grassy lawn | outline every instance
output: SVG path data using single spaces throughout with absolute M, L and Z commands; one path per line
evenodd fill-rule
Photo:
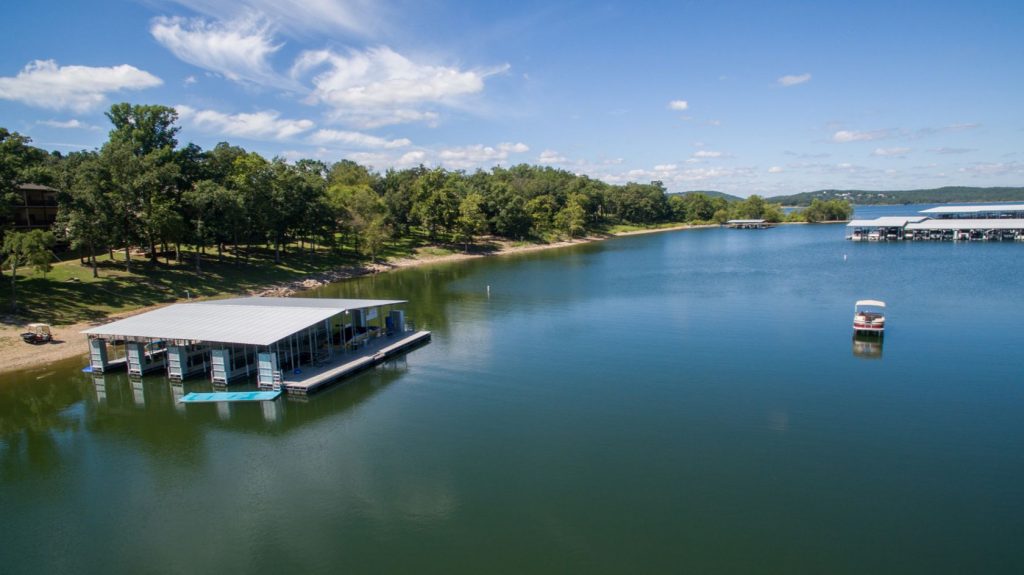
M 113 261 L 105 254 L 99 258 L 99 278 L 93 278 L 91 268 L 75 259 L 56 263 L 46 277 L 28 268 L 20 268 L 17 284 L 18 311 L 10 316 L 10 274 L 6 270 L 0 279 L 0 314 L 7 314 L 2 323 L 41 321 L 53 324 L 64 324 L 99 320 L 110 314 L 188 298 L 241 294 L 263 287 L 341 268 L 368 263 L 366 258 L 358 257 L 351 248 L 333 250 L 322 247 L 311 253 L 308 247 L 300 252 L 293 244 L 282 256 L 282 263 L 274 264 L 273 251 L 269 246 L 254 247 L 249 254 L 248 263 L 227 252 L 223 262 L 218 262 L 216 254 L 209 252 L 202 257 L 201 272 L 195 271 L 194 251 L 182 252 L 182 262 L 167 261 L 161 256 L 156 264 L 133 254 L 130 274 L 125 271 L 123 250 L 116 253 Z M 388 246 L 379 257 L 409 257 L 418 248 L 421 240 L 415 236 Z
M 658 224 L 646 225 L 618 224 L 610 226 L 603 231 L 612 234 L 622 233 L 645 230 L 649 230 L 669 228 L 687 225 L 685 222 L 668 222 Z

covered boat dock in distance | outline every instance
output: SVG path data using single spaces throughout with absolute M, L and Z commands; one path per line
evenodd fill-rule
M 939 206 L 918 212 L 934 219 L 1024 219 L 1024 204 L 990 204 L 986 205 L 969 205 Z
M 272 298 L 250 297 L 172 305 L 84 331 L 89 340 L 90 366 L 95 373 L 102 373 L 127 364 L 129 374 L 139 376 L 148 371 L 165 370 L 169 379 L 178 380 L 206 373 L 215 385 L 226 386 L 256 375 L 259 389 L 286 390 L 290 393 L 302 395 L 330 382 L 385 360 L 430 338 L 429 331 L 415 331 L 402 310 L 393 308 L 407 301 L 310 298 Z M 124 344 L 124 360 L 108 361 L 109 343 Z
M 932 240 L 937 241 L 1010 241 L 1024 240 L 1024 204 L 989 204 L 964 206 L 941 206 L 920 211 L 921 216 L 880 217 L 873 220 L 853 220 L 847 224 L 848 234 L 846 238 L 855 241 L 911 240 L 916 241 Z
M 848 238 L 854 241 L 866 241 L 899 240 L 904 238 L 904 229 L 908 223 L 919 222 L 927 219 L 926 216 L 890 216 L 877 218 L 873 220 L 853 220 L 848 223 L 847 228 L 852 231 Z
M 763 229 L 773 227 L 763 219 L 735 219 L 726 221 L 726 226 L 733 229 Z

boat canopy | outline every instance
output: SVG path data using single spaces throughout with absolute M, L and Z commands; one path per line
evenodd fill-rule
M 860 300 L 855 303 L 855 307 L 866 306 L 872 306 L 884 308 L 887 305 L 883 302 L 878 300 Z

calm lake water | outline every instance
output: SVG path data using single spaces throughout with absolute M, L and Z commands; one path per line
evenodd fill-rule
M 1024 573 L 1024 288 L 1020 271 L 1024 245 L 1009 243 L 857 243 L 845 242 L 843 226 L 785 226 L 763 231 L 711 229 L 636 236 L 564 249 L 413 269 L 337 284 L 312 295 L 409 299 L 408 315 L 435 335 L 428 346 L 301 402 L 286 400 L 264 405 L 176 405 L 167 380 L 153 376 L 134 386 L 123 376 L 107 376 L 100 385 L 80 370 L 85 358 L 0 377 L 0 551 L 4 573 L 81 572 L 128 573 L 262 572 L 495 573 Z M 851 340 L 853 302 L 866 297 L 888 302 L 888 332 L 880 349 Z M 858 217 L 914 213 L 913 207 L 862 209 Z M 185 391 L 210 388 L 193 379 Z

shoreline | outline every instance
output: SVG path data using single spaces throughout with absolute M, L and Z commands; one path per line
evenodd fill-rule
M 680 225 L 671 227 L 635 230 L 605 235 L 592 235 L 581 238 L 544 244 L 515 245 L 512 241 L 492 240 L 499 248 L 483 253 L 456 253 L 441 255 L 422 254 L 417 256 L 358 266 L 349 266 L 284 283 L 271 285 L 244 293 L 221 294 L 227 296 L 245 296 L 286 297 L 299 292 L 318 288 L 328 284 L 358 277 L 418 266 L 553 249 L 596 242 L 618 237 L 692 229 L 720 227 L 716 224 L 706 225 Z M 182 303 L 179 300 L 136 309 L 108 316 L 101 321 L 51 326 L 53 342 L 36 346 L 22 342 L 20 335 L 24 330 L 24 326 L 3 324 L 0 328 L 0 375 L 22 370 L 46 366 L 50 363 L 87 355 L 88 351 L 87 338 L 79 332 L 85 329 L 176 303 Z

